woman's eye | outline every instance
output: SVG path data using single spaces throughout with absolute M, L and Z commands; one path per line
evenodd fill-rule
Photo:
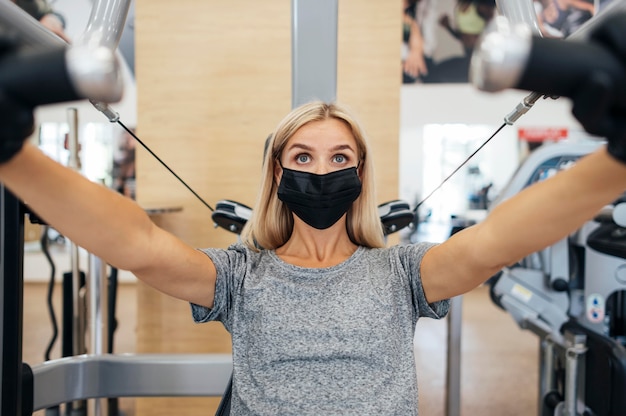
M 334 162 L 337 163 L 345 163 L 346 161 L 346 157 L 343 155 L 335 155 L 334 158 Z
M 296 157 L 297 162 L 301 163 L 305 163 L 309 161 L 309 156 L 305 154 L 301 154 Z

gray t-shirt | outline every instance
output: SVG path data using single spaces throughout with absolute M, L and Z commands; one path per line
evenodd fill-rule
M 233 415 L 417 415 L 418 406 L 416 373 L 413 346 L 415 324 L 420 317 L 442 318 L 448 312 L 449 300 L 428 304 L 425 298 L 419 272 L 423 255 L 433 244 L 421 243 L 380 249 L 359 248 L 351 257 L 339 265 L 321 269 L 299 267 L 285 263 L 272 251 L 255 252 L 240 244 L 233 245 L 228 250 L 214 249 L 203 250 L 215 263 L 217 274 L 214 308 L 210 309 L 192 304 L 193 319 L 197 322 L 220 320 L 232 335 L 233 351 L 233 387 L 231 409 Z

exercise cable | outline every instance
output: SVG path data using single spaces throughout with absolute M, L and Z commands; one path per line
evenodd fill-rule
M 215 210 L 199 195 L 178 175 L 160 158 L 142 141 L 138 137 L 135 133 L 121 122 L 119 114 L 111 109 L 107 103 L 90 100 L 91 104 L 108 118 L 111 123 L 117 123 L 128 133 L 146 150 L 177 179 L 204 205 L 212 212 Z
M 504 118 L 504 122 L 498 127 L 490 137 L 486 140 L 473 152 L 436 187 L 424 198 L 419 202 L 413 210 L 416 216 L 420 206 L 425 202 L 465 165 L 507 125 L 511 125 L 524 114 L 529 111 L 534 104 L 543 94 L 533 92 L 522 100 L 515 109 Z M 146 150 L 193 194 L 199 200 L 213 213 L 214 209 L 199 195 L 178 175 L 157 155 L 130 129 L 124 125 L 121 121 L 118 113 L 110 109 L 108 104 L 99 102 L 91 101 L 95 108 L 101 112 L 108 118 L 110 122 L 116 122 L 127 132 Z

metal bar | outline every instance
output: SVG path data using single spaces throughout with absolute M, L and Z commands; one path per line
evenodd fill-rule
M 71 298 L 72 306 L 72 355 L 80 355 L 86 353 L 86 321 L 85 298 L 83 276 L 80 267 L 80 263 L 79 246 L 74 242 L 70 242 L 70 258 L 71 266 L 72 294 Z M 78 114 L 76 108 L 67 108 L 68 136 L 68 145 L 70 154 L 69 156 L 68 167 L 78 172 L 82 169 L 79 155 L 78 122 Z M 75 413 L 82 414 L 86 412 L 87 403 L 83 401 L 78 401 L 68 404 Z M 68 298 L 63 300 L 67 302 Z
M 555 374 L 556 370 L 555 359 L 555 344 L 549 336 L 547 336 L 539 341 L 539 379 L 538 410 L 537 415 L 543 415 L 544 402 L 547 394 L 556 390 L 556 381 Z
M 101 356 L 108 352 L 109 339 L 108 322 L 108 290 L 107 265 L 97 256 L 90 254 L 89 258 L 90 264 L 87 282 L 88 300 L 87 304 L 88 308 L 88 320 L 89 344 L 88 349 L 92 355 Z M 109 401 L 106 399 L 98 399 L 88 402 L 88 414 L 96 416 L 108 415 L 108 405 Z
M 92 47 L 102 46 L 115 50 L 119 43 L 124 27 L 127 15 L 131 4 L 131 0 L 94 0 L 86 28 L 76 43 L 89 43 Z M 49 47 L 67 45 L 64 41 L 42 25 L 35 19 L 11 1 L 0 1 L 0 27 L 10 28 L 16 32 L 18 40 L 23 47 L 40 49 Z
M 18 199 L 9 192 L 1 183 L 0 186 L 0 321 L 0 415 L 22 415 L 22 330 L 23 308 L 23 271 L 24 215 L 23 208 Z
M 66 44 L 62 39 L 55 35 L 18 6 L 11 1 L 0 1 L 0 27 L 9 28 L 15 33 L 21 47 L 28 49 L 40 49 L 48 47 L 61 46 Z
M 445 414 L 448 416 L 456 416 L 460 415 L 461 388 L 461 339 L 462 317 L 462 296 L 456 296 L 450 300 L 450 307 L 448 315 L 447 359 L 446 378 L 445 405 Z
M 89 323 L 89 350 L 92 355 L 102 355 L 108 352 L 109 339 L 108 332 L 108 278 L 106 274 L 107 266 L 100 258 L 90 253 L 90 267 L 87 281 L 88 299 Z
M 583 383 L 584 369 L 583 359 L 587 350 L 586 345 L 586 335 L 566 334 L 567 335 L 572 335 L 570 339 L 572 345 L 565 350 L 565 382 L 564 386 L 563 415 L 570 416 L 577 416 L 583 413 L 578 411 L 579 393 L 579 384 Z
M 73 330 L 73 356 L 86 353 L 85 344 L 85 334 L 84 332 L 85 314 L 81 291 L 83 283 L 81 278 L 80 267 L 79 248 L 75 243 L 71 242 L 71 254 L 72 290 L 73 314 L 73 322 L 72 326 Z M 74 108 L 67 109 L 67 119 L 69 128 L 68 137 L 68 142 L 70 154 L 69 159 L 68 166 L 75 171 L 80 172 L 81 166 L 79 155 L 78 124 L 77 110 Z
M 337 81 L 337 40 L 338 0 L 292 0 L 292 108 L 316 99 L 328 102 L 334 101 L 336 97 Z
M 114 50 L 118 47 L 122 34 L 130 6 L 132 0 L 94 0 L 86 28 L 78 42 L 87 43 L 92 46 L 103 46 L 108 48 Z
M 179 396 L 221 396 L 225 390 L 232 372 L 232 358 L 230 354 L 195 354 L 191 355 L 161 354 L 107 354 L 99 356 L 86 355 L 56 359 L 33 367 L 34 385 L 34 400 L 33 407 L 35 411 L 55 406 L 62 403 L 93 398 Z

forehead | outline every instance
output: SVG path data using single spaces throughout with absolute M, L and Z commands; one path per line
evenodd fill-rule
M 339 145 L 346 145 L 350 147 L 355 151 L 357 150 L 357 143 L 349 127 L 342 121 L 332 118 L 330 119 L 310 122 L 298 129 L 288 141 L 285 148 L 287 150 L 295 144 L 301 144 L 309 147 L 322 149 L 335 147 Z

